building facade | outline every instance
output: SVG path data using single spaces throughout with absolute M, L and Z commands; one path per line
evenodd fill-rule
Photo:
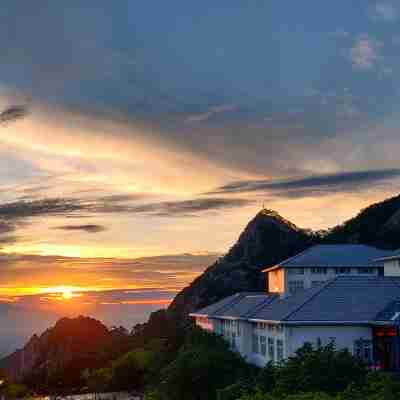
M 349 261 L 343 264 L 343 257 L 338 257 L 343 266 L 331 263 L 329 268 L 353 268 L 354 272 L 331 275 L 327 272 L 322 274 L 330 277 L 303 289 L 290 290 L 283 263 L 277 268 L 267 269 L 268 274 L 276 274 L 281 290 L 257 293 L 247 292 L 231 296 L 191 314 L 198 326 L 223 336 L 229 343 L 231 348 L 239 353 L 249 362 L 261 367 L 271 361 L 278 362 L 292 356 L 306 341 L 315 345 L 334 342 L 337 349 L 346 349 L 369 364 L 388 370 L 398 370 L 400 366 L 399 342 L 400 302 L 400 255 L 387 252 L 385 254 L 377 252 L 378 257 L 361 265 L 358 260 L 356 266 Z M 373 272 L 361 272 L 356 268 L 374 268 Z M 274 278 L 268 277 L 268 284 L 273 286 Z M 305 266 L 301 268 L 327 268 L 329 267 Z M 319 256 L 323 249 L 318 249 Z M 316 255 L 314 251 L 308 254 Z

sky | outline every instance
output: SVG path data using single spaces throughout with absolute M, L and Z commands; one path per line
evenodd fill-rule
M 168 302 L 158 291 L 177 292 L 233 244 L 246 224 L 262 207 L 273 209 L 302 228 L 323 229 L 341 223 L 371 203 L 398 194 L 400 179 L 399 151 L 400 75 L 400 4 L 394 0 L 360 1 L 352 0 L 294 2 L 286 0 L 254 1 L 222 0 L 147 2 L 95 0 L 59 2 L 47 0 L 5 0 L 0 12 L 0 297 L 9 303 L 36 304 L 36 296 L 59 297 L 60 293 L 90 296 L 112 290 L 150 290 L 155 306 Z M 71 313 L 78 298 L 62 298 L 53 304 L 67 303 Z

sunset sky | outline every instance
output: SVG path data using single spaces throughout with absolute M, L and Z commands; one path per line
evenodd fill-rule
M 165 306 L 179 289 L 191 281 L 234 243 L 246 223 L 264 206 L 275 210 L 301 227 L 320 229 L 340 223 L 371 203 L 398 194 L 400 179 L 400 5 L 398 1 L 241 1 L 237 0 L 169 1 L 89 0 L 49 1 L 4 0 L 0 12 L 0 182 L 0 302 L 37 305 L 46 310 L 66 311 L 60 303 L 80 312 L 85 304 Z

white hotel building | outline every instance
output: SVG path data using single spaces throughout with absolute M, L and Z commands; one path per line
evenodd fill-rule
M 398 324 L 400 323 L 400 252 L 381 251 L 372 247 L 360 245 L 319 245 L 266 270 L 269 292 L 254 292 L 238 293 L 191 314 L 198 326 L 221 335 L 249 362 L 262 367 L 269 361 L 277 362 L 290 356 L 306 342 L 315 343 L 319 342 L 326 343 L 334 340 L 338 349 L 346 349 L 369 364 L 377 365 L 388 370 L 400 370 L 400 341 Z

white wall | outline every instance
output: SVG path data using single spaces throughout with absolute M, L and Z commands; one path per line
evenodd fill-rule
M 388 261 L 384 261 L 384 275 L 387 276 L 400 276 L 400 264 L 399 260 L 386 260 Z
M 319 339 L 321 340 L 322 344 L 327 344 L 334 338 L 337 350 L 346 348 L 353 354 L 354 342 L 359 339 L 372 340 L 372 330 L 370 327 L 356 326 L 297 326 L 295 327 L 287 327 L 287 341 L 288 345 L 287 350 L 287 356 L 293 355 L 296 350 L 302 346 L 305 342 L 309 342 L 313 344 L 317 344 Z

